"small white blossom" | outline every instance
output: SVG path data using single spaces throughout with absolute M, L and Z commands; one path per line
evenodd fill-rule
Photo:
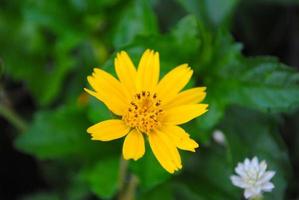
M 251 160 L 250 161 L 247 157 L 243 163 L 238 163 L 237 168 L 236 166 L 235 171 L 238 176 L 234 175 L 230 177 L 232 183 L 236 186 L 244 189 L 244 197 L 247 199 L 257 198 L 261 196 L 263 191 L 264 192 L 271 192 L 274 187 L 273 183 L 270 182 L 271 178 L 275 175 L 275 171 L 266 171 L 267 167 L 267 165 L 265 161 L 260 162 L 260 164 L 256 156 Z
M 216 143 L 223 145 L 225 145 L 226 141 L 224 133 L 220 130 L 215 130 L 212 135 L 212 136 Z

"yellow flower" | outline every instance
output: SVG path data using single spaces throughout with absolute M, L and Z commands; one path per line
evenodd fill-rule
M 136 160 L 142 157 L 145 153 L 144 136 L 148 138 L 150 146 L 155 156 L 159 162 L 168 172 L 172 173 L 182 168 L 180 155 L 178 149 L 186 150 L 194 152 L 198 145 L 179 125 L 187 122 L 201 115 L 207 111 L 207 104 L 198 104 L 205 98 L 205 87 L 197 87 L 180 92 L 190 80 L 193 72 L 187 64 L 183 64 L 173 69 L 159 81 L 160 68 L 159 53 L 152 50 L 146 50 L 142 56 L 137 70 L 126 52 L 122 51 L 118 53 L 115 62 L 115 69 L 118 79 L 101 69 L 95 68 L 93 74 L 87 78 L 94 91 L 85 89 L 89 94 L 97 98 L 105 104 L 120 119 L 114 119 L 103 121 L 88 128 L 87 132 L 91 134 L 93 140 L 108 141 L 120 138 L 126 136 L 123 145 L 123 155 L 124 159 L 132 159 Z

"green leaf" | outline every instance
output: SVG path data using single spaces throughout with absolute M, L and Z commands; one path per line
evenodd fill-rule
M 239 1 L 240 0 L 177 0 L 185 9 L 188 12 L 195 15 L 199 19 L 203 21 L 216 27 L 229 22 L 230 18 L 233 13 L 235 8 Z
M 159 199 L 168 200 L 173 200 L 174 198 L 173 192 L 172 191 L 171 184 L 168 182 L 165 183 L 160 185 L 154 188 L 153 189 L 141 194 L 142 195 L 138 198 L 136 199 L 141 200 L 155 200 Z
M 219 25 L 225 22 L 229 22 L 230 18 L 234 11 L 234 9 L 240 0 L 205 0 L 205 9 L 209 18 L 212 22 L 213 24 L 218 25 Z
M 197 38 L 201 32 L 199 23 L 194 16 L 190 15 L 185 17 L 180 20 L 176 26 L 172 29 L 170 33 L 163 35 L 157 35 L 139 36 L 134 39 L 131 43 L 123 47 L 130 55 L 136 66 L 138 66 L 139 59 L 144 51 L 149 48 L 159 52 L 160 55 L 161 77 L 167 72 L 180 64 L 187 63 L 194 67 L 193 64 L 196 59 L 198 49 L 201 41 Z M 110 71 L 113 64 L 114 55 L 107 63 L 108 64 Z M 182 27 L 189 27 L 187 29 Z
M 280 63 L 275 59 L 266 57 L 245 58 L 240 55 L 241 46 L 233 41 L 230 35 L 221 31 L 211 38 L 205 37 L 202 38 L 201 52 L 198 62 L 198 67 L 195 72 L 203 78 L 204 84 L 207 88 L 207 97 L 205 102 L 209 104 L 209 112 L 196 120 L 199 128 L 205 134 L 201 137 L 203 142 L 207 141 L 209 133 L 222 117 L 227 106 L 235 104 L 262 111 L 267 113 L 270 112 L 274 113 L 287 112 L 291 112 L 299 106 L 298 94 L 299 96 L 299 84 L 298 86 L 299 75 L 297 71 L 286 66 Z
M 198 49 L 200 44 L 199 33 L 199 27 L 198 22 L 195 17 L 196 16 L 190 15 L 181 19 L 177 24 L 170 34 L 173 37 L 171 38 L 173 42 L 172 41 L 171 45 L 175 46 L 171 48 L 176 48 L 176 54 L 180 55 L 183 59 L 189 57 L 189 58 L 193 57 L 196 52 Z
M 99 197 L 104 198 L 111 198 L 116 193 L 118 189 L 119 167 L 119 158 L 117 157 L 111 157 L 109 158 L 100 160 L 91 168 L 85 170 L 85 171 L 81 172 L 83 176 L 84 176 L 92 191 L 94 193 Z
M 65 106 L 53 111 L 41 111 L 36 113 L 32 124 L 28 131 L 23 134 L 19 135 L 15 142 L 16 147 L 20 150 L 30 154 L 32 154 L 40 158 L 58 158 L 63 156 L 67 156 L 75 154 L 80 154 L 86 151 L 86 150 L 92 143 L 86 131 L 87 125 L 88 127 L 88 122 L 83 111 L 73 106 L 67 107 Z
M 182 174 L 178 178 L 175 182 L 175 186 L 174 190 L 177 197 L 186 199 L 187 200 L 203 200 L 207 199 L 212 200 L 216 200 L 220 199 L 227 200 L 239 199 L 238 196 L 238 192 L 234 186 L 230 182 L 229 178 L 232 172 L 232 168 L 229 155 L 229 151 L 225 148 L 214 144 L 209 147 L 202 147 L 197 154 L 191 157 L 191 162 L 187 162 L 184 170 Z
M 202 30 L 200 36 L 200 46 L 195 66 L 195 76 L 199 79 L 198 82 L 203 81 L 204 83 L 203 85 L 207 87 L 207 98 L 202 102 L 209 104 L 209 111 L 200 117 L 195 120 L 196 124 L 196 128 L 199 129 L 199 136 L 202 142 L 206 143 L 209 139 L 213 129 L 222 118 L 224 114 L 226 107 L 228 103 L 224 97 L 227 93 L 234 92 L 224 86 L 226 82 L 223 83 L 219 77 L 223 74 L 227 73 L 227 77 L 230 77 L 230 72 L 225 71 L 228 67 L 232 68 L 229 70 L 232 71 L 238 67 L 240 56 L 240 52 L 242 47 L 239 43 L 235 43 L 232 38 L 230 34 L 225 31 L 220 31 L 214 34 L 209 31 L 206 27 L 201 24 L 200 29 Z
M 291 112 L 299 107 L 299 83 L 298 85 L 299 77 L 299 73 L 294 69 L 292 69 L 278 62 L 277 60 L 269 58 L 258 57 L 256 58 L 243 59 L 239 66 L 234 70 L 226 70 L 226 74 L 221 75 L 226 77 L 219 81 L 219 86 L 218 90 L 225 92 L 224 99 L 230 104 L 236 104 L 266 112 Z
M 225 112 L 225 105 L 222 104 L 221 100 L 220 100 L 216 98 L 212 100 L 210 99 L 214 96 L 208 91 L 208 98 L 203 102 L 207 102 L 209 104 L 208 111 L 203 115 L 199 117 L 194 120 L 194 124 L 190 125 L 194 127 L 190 130 L 193 136 L 198 136 L 200 140 L 200 142 L 204 143 L 208 143 L 213 132 L 213 128 L 221 121 L 224 116 Z
M 177 199 L 192 200 L 204 200 L 204 198 L 200 197 L 196 192 L 192 191 L 192 189 L 188 186 L 190 185 L 186 184 L 175 183 L 174 185 L 175 193 L 175 197 L 176 195 Z
M 221 30 L 221 29 L 214 33 L 201 23 L 200 26 L 201 32 L 200 36 L 201 44 L 200 46 L 196 69 L 197 74 L 203 76 L 205 82 L 210 83 L 211 79 L 216 78 L 215 76 L 224 72 L 228 73 L 231 71 L 226 72 L 225 69 L 229 68 L 232 70 L 239 62 L 241 55 L 242 44 L 235 42 L 231 34 L 225 30 Z
M 61 5 L 59 1 L 55 0 L 47 3 L 43 2 L 25 1 L 20 4 L 8 3 L 7 10 L 8 13 L 0 13 L 0 25 L 6 31 L 0 31 L 0 40 L 1 46 L 0 53 L 6 68 L 6 71 L 11 78 L 16 81 L 22 81 L 31 93 L 38 105 L 46 106 L 54 101 L 63 89 L 65 89 L 66 78 L 81 66 L 84 56 L 78 55 L 82 53 L 80 46 L 89 42 L 86 33 L 91 30 L 85 28 L 85 24 L 83 23 L 84 17 L 78 17 L 79 13 L 72 8 L 68 3 Z M 76 26 L 72 23 L 76 20 Z M 89 55 L 94 55 L 90 52 Z M 9 12 L 14 14 L 8 14 Z
M 88 184 L 86 184 L 86 181 L 80 172 L 79 174 L 77 170 L 76 170 L 74 175 L 74 171 L 73 174 L 72 172 L 69 178 L 70 179 L 66 189 L 64 188 L 62 189 L 64 193 L 67 198 L 65 199 L 74 200 L 79 200 L 88 199 L 88 198 L 90 195 L 90 189 Z M 70 168 L 69 166 L 68 169 Z
M 130 162 L 130 169 L 131 169 L 133 173 L 137 175 L 140 181 L 141 189 L 146 191 L 151 189 L 160 184 L 161 184 L 170 178 L 170 174 L 159 164 L 157 160 L 154 156 L 152 152 L 151 153 L 150 148 L 147 144 L 146 152 L 144 156 L 136 162 Z
M 113 114 L 104 104 L 94 97 L 90 96 L 90 100 L 88 105 L 87 107 L 88 117 L 90 121 L 94 123 L 98 123 L 101 121 L 102 121 L 114 118 Z
M 134 40 L 138 36 L 144 36 L 149 35 L 156 34 L 158 29 L 156 19 L 150 4 L 148 0 L 134 0 L 129 3 L 123 13 L 121 13 L 119 21 L 114 32 L 115 33 L 113 39 L 114 46 L 118 48 L 128 44 Z
M 202 19 L 204 14 L 204 9 L 203 11 L 204 5 L 204 1 L 194 0 L 177 0 L 181 5 L 187 12 L 192 14 L 198 18 L 198 19 Z

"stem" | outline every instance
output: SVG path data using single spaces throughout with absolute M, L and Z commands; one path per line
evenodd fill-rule
M 132 174 L 129 179 L 128 184 L 124 184 L 126 183 L 127 172 L 128 166 L 128 161 L 123 159 L 121 155 L 120 163 L 119 176 L 119 193 L 118 200 L 134 200 L 135 198 L 135 192 L 139 181 L 138 180 L 137 176 L 136 176 Z
M 249 199 L 252 200 L 263 200 L 264 199 L 262 195 L 257 196 Z
M 27 125 L 25 121 L 10 108 L 7 106 L 5 106 L 0 103 L 0 115 L 1 115 L 8 121 L 18 129 L 22 132 L 23 132 L 27 129 Z
M 18 129 L 19 131 L 24 132 L 27 128 L 28 126 L 25 120 L 22 119 L 13 109 L 10 105 L 11 105 L 9 100 L 0 82 L 0 116 L 2 116 L 10 123 Z M 1 63 L 1 58 L 0 61 L 0 67 L 2 66 Z
M 136 189 L 138 185 L 139 181 L 137 176 L 133 174 L 132 174 L 129 181 L 128 186 L 126 191 L 122 197 L 122 199 L 120 200 L 134 200 L 135 198 Z
M 120 161 L 119 176 L 119 181 L 118 183 L 120 191 L 121 193 L 124 190 L 126 178 L 127 175 L 128 161 L 123 159 L 122 155 L 121 154 Z

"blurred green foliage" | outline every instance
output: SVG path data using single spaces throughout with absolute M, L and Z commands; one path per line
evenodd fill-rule
M 96 122 L 113 117 L 104 105 L 92 98 L 87 98 L 82 89 L 87 85 L 86 76 L 91 73 L 93 67 L 101 67 L 114 74 L 113 63 L 115 53 L 121 50 L 127 50 L 136 64 L 145 48 L 151 48 L 160 52 L 162 74 L 182 63 L 189 63 L 195 71 L 191 85 L 207 86 L 207 97 L 205 101 L 210 105 L 208 113 L 186 125 L 186 130 L 201 144 L 197 154 L 183 154 L 184 166 L 182 171 L 172 176 L 162 169 L 148 148 L 145 156 L 137 162 L 130 162 L 129 171 L 138 177 L 139 183 L 136 192 L 136 199 L 180 199 L 197 200 L 241 199 L 242 191 L 234 187 L 229 180 L 235 165 L 246 157 L 256 156 L 267 161 L 270 169 L 278 171 L 273 180 L 276 187 L 272 193 L 266 194 L 266 199 L 276 200 L 283 199 L 292 171 L 287 150 L 279 132 L 279 126 L 282 122 L 281 114 L 290 114 L 296 111 L 299 106 L 299 73 L 272 57 L 255 57 L 249 58 L 242 55 L 242 44 L 235 42 L 229 30 L 239 0 L 177 0 L 176 2 L 185 13 L 168 31 L 161 33 L 158 22 L 158 16 L 154 9 L 164 2 L 160 1 L 134 0 L 127 1 L 113 0 L 102 0 L 94 1 L 74 0 L 62 1 L 7 0 L 0 6 L 0 67 L 4 66 L 6 76 L 15 81 L 24 83 L 36 105 L 28 130 L 15 138 L 15 145 L 18 150 L 34 156 L 38 159 L 45 178 L 52 187 L 53 191 L 38 193 L 24 198 L 24 200 L 87 199 L 92 193 L 102 200 L 116 197 L 119 190 L 119 163 L 122 141 L 106 143 L 91 141 L 86 131 L 87 127 Z M 214 129 L 221 129 L 226 137 L 226 145 L 220 145 L 214 142 L 211 137 Z

